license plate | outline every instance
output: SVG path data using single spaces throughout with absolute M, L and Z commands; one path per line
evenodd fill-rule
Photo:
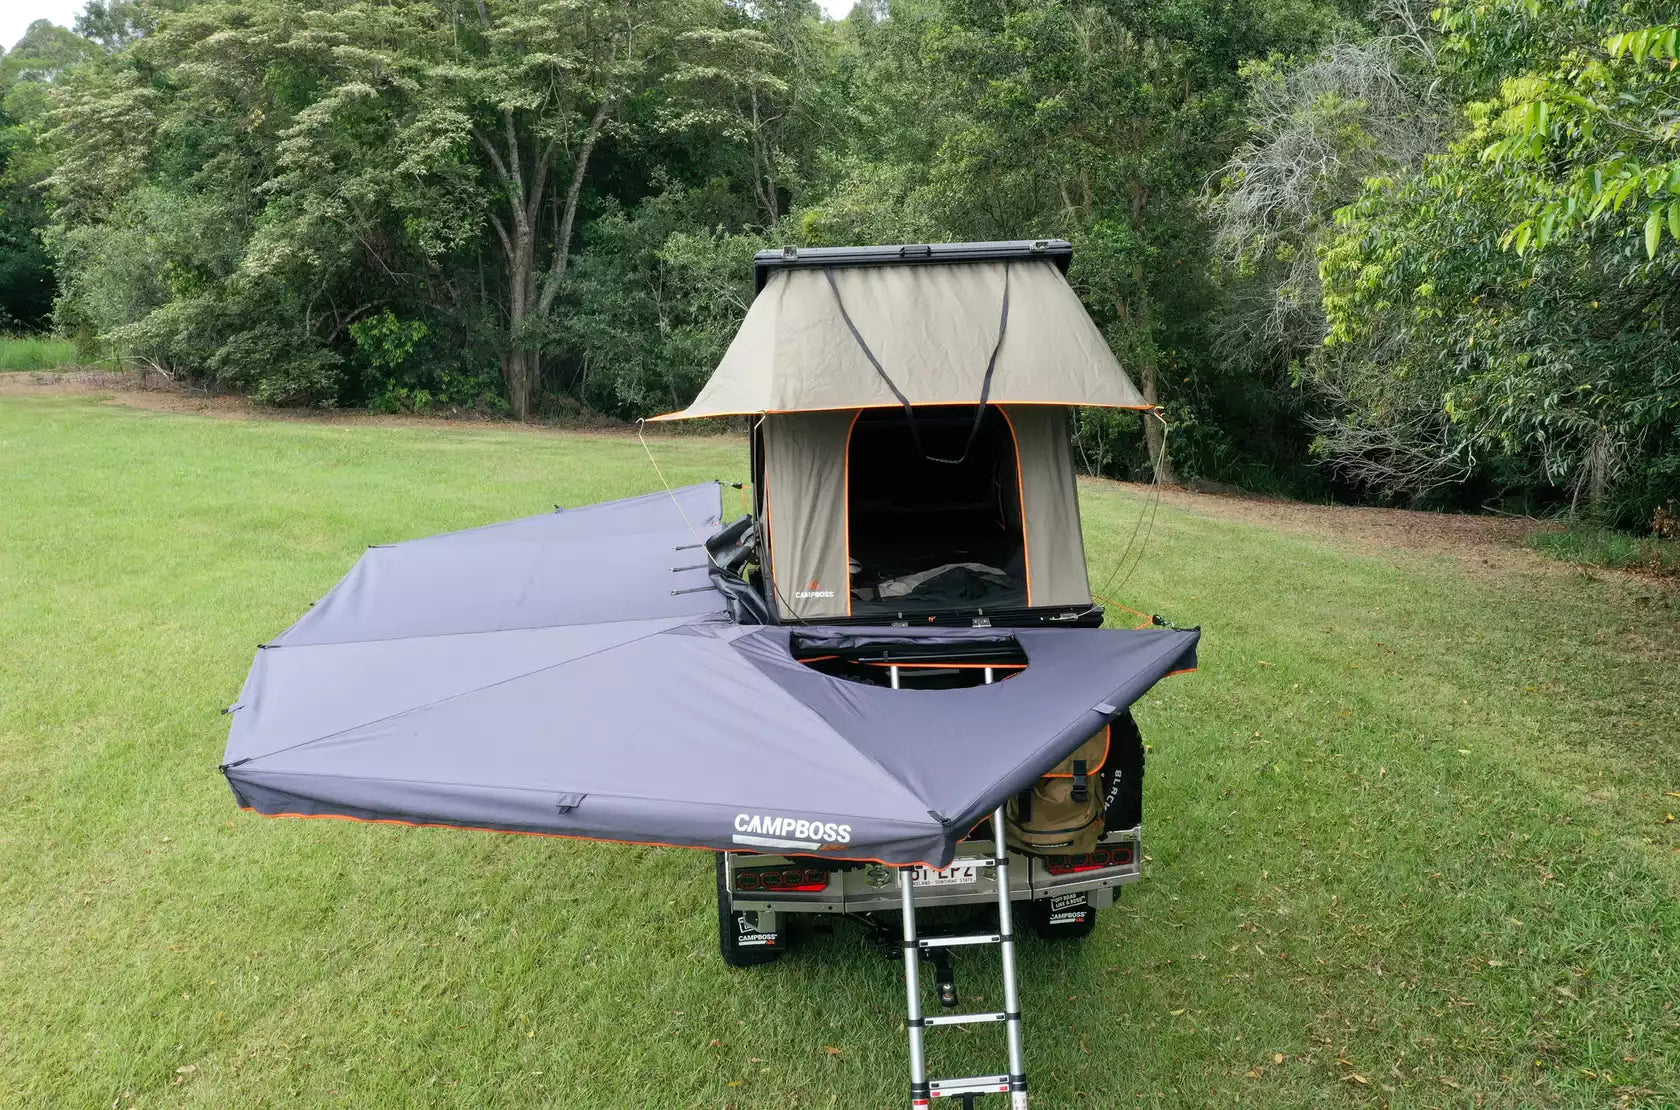
M 974 884 L 978 880 L 980 864 L 959 862 L 944 870 L 936 870 L 925 867 L 917 867 L 912 873 L 912 884 L 918 887 L 968 885 Z

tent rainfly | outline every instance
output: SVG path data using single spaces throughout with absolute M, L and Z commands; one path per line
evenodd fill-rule
M 691 406 L 655 420 L 752 415 L 757 515 L 766 525 L 771 603 L 784 621 L 896 618 L 936 609 L 1089 609 L 1090 602 L 1069 433 L 1069 410 L 1075 406 L 1152 409 L 1127 376 L 1064 276 L 1072 247 L 1054 240 L 891 248 L 843 248 L 760 253 L 759 292 L 720 364 Z

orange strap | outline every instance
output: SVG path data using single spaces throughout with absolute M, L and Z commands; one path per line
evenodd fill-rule
M 1150 627 L 1154 625 L 1154 618 L 1150 615 L 1120 603 L 1114 601 L 1099 594 L 1093 593 L 1093 598 L 1103 604 L 1124 610 L 1144 619 L 1144 623 L 1135 627 L 1139 629 Z

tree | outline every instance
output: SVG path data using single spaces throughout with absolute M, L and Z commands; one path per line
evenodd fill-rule
M 577 217 L 592 156 L 625 100 L 643 90 L 669 59 L 675 35 L 694 12 L 681 0 L 475 0 L 476 24 L 460 27 L 451 58 L 431 71 L 440 88 L 432 97 L 432 113 L 467 132 L 492 167 L 495 192 L 489 218 L 504 259 L 508 347 L 501 361 L 508 395 L 516 419 L 530 415 L 541 378 L 543 352 L 552 336 L 550 316 L 571 261 Z
M 51 159 L 40 140 L 51 90 L 97 52 L 87 41 L 44 20 L 34 21 L 10 53 L 0 57 L 0 329 L 15 327 L 40 329 L 48 323 L 55 286 L 50 257 L 40 238 L 49 218 L 42 183 L 52 170 Z
M 1680 364 L 1672 357 L 1680 321 L 1680 250 L 1657 251 L 1647 210 L 1630 223 L 1615 217 L 1618 196 L 1666 219 L 1668 182 L 1631 169 L 1659 162 L 1663 131 L 1647 118 L 1652 73 L 1615 76 L 1603 42 L 1613 21 L 1650 14 L 1591 2 L 1558 14 L 1516 2 L 1445 11 L 1447 59 L 1456 81 L 1488 98 L 1469 103 L 1464 137 L 1410 175 L 1372 182 L 1339 217 L 1338 233 L 1321 254 L 1330 344 L 1313 372 L 1339 406 L 1320 427 L 1319 450 L 1336 468 L 1381 493 L 1412 497 L 1441 486 L 1564 502 L 1623 524 L 1644 523 L 1680 477 Z M 1561 96 L 1564 73 L 1574 89 L 1602 80 L 1625 88 L 1598 128 L 1592 110 Z M 1565 123 L 1537 105 L 1572 104 Z
M 1426 155 L 1443 150 L 1453 128 L 1436 61 L 1436 36 L 1428 20 L 1404 0 L 1381 11 L 1378 34 L 1358 40 L 1340 39 L 1302 60 L 1269 59 L 1244 66 L 1249 89 L 1244 115 L 1250 135 L 1225 164 L 1207 201 L 1214 221 L 1213 249 L 1222 264 L 1228 299 L 1216 332 L 1220 353 L 1257 373 L 1286 376 L 1321 345 L 1326 329 L 1319 272 L 1318 248 L 1335 232 L 1334 213 L 1356 198 L 1365 179 L 1415 171 Z
M 839 87 L 842 48 L 833 26 L 814 18 L 811 0 L 769 0 L 746 9 L 729 9 L 725 25 L 687 30 L 678 39 L 680 61 L 672 76 L 671 89 L 685 98 L 683 125 L 702 128 L 745 146 L 749 161 L 746 174 L 757 208 L 757 224 L 768 229 L 780 222 L 818 171 L 816 163 L 822 142 L 838 139 L 847 115 Z
M 815 205 L 800 226 L 827 238 L 881 239 L 900 229 L 925 237 L 992 238 L 1058 234 L 1076 242 L 1074 282 L 1147 398 L 1167 406 L 1186 433 L 1173 441 L 1197 470 L 1216 469 L 1232 442 L 1193 415 L 1199 406 L 1223 404 L 1229 393 L 1205 355 L 1210 302 L 1205 233 L 1193 197 L 1238 139 L 1239 61 L 1256 53 L 1314 47 L 1344 22 L 1330 4 L 1133 4 L 1029 2 L 1009 5 L 936 0 L 893 5 L 891 19 L 868 28 L 880 90 L 870 116 L 896 136 L 876 157 L 857 160 L 829 199 Z M 1155 421 L 1146 421 L 1142 454 L 1165 481 L 1176 475 Z
M 531 413 L 555 327 L 552 316 L 572 255 L 589 175 L 602 141 L 631 139 L 618 111 L 663 71 L 675 27 L 712 13 L 683 3 L 401 0 L 392 3 L 210 0 L 158 14 L 156 26 L 64 91 L 53 117 L 61 254 L 68 286 L 61 314 L 169 371 L 247 385 L 269 400 L 313 403 L 362 402 L 387 385 L 432 396 L 462 393 L 461 369 L 437 363 L 418 378 L 358 342 L 352 324 L 388 310 L 401 322 L 424 318 L 426 339 L 404 354 L 418 363 L 495 348 L 506 396 L 519 417 Z M 180 212 L 211 220 L 221 230 L 213 251 L 174 234 Z M 126 280 L 116 244 L 147 264 L 148 281 Z M 487 250 L 497 251 L 495 274 L 483 266 Z
M 1493 127 L 1503 137 L 1487 146 L 1482 156 L 1520 182 L 1529 196 L 1525 218 L 1508 230 L 1506 242 L 1519 252 L 1547 246 L 1556 236 L 1629 214 L 1641 230 L 1648 257 L 1655 258 L 1666 237 L 1670 250 L 1680 250 L 1680 54 L 1680 22 L 1621 30 L 1587 46 L 1571 46 L 1541 72 L 1505 83 L 1499 104 L 1506 109 Z M 1448 26 L 1463 27 L 1466 37 L 1488 35 L 1487 28 L 1459 9 L 1449 9 Z M 1599 11 L 1599 28 L 1638 19 L 1640 13 L 1629 5 Z

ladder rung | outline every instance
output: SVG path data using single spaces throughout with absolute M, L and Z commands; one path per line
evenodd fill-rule
M 935 1080 L 930 1083 L 930 1095 L 934 1098 L 958 1096 L 965 1094 L 1004 1092 L 1009 1091 L 1009 1075 L 998 1075 L 939 1080 Z
M 950 1025 L 972 1023 L 999 1022 L 1005 1020 L 1008 1016 L 1005 1011 L 932 1016 L 924 1017 L 924 1024 L 931 1026 L 936 1025 Z
M 916 944 L 921 948 L 933 948 L 1002 943 L 1002 934 L 979 934 L 977 935 L 941 936 L 925 938 L 918 938 Z

